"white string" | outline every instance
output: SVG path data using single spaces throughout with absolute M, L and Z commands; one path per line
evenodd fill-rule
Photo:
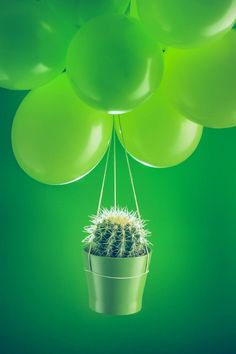
M 102 180 L 102 184 L 100 194 L 98 205 L 97 211 L 97 215 L 99 214 L 101 207 L 101 206 L 103 195 L 105 183 L 107 173 L 109 157 L 110 155 L 111 145 L 111 141 L 110 141 L 108 150 L 105 164 L 103 179 Z
M 128 168 L 129 175 L 133 192 L 136 208 L 137 214 L 139 218 L 140 220 L 141 218 L 140 210 L 139 208 L 138 201 L 135 188 L 132 172 L 131 168 L 128 154 L 124 138 L 123 129 L 122 130 L 120 115 L 119 116 L 119 126 L 121 134 L 121 136 L 125 152 L 126 159 Z M 148 270 L 150 259 L 149 250 L 147 246 L 148 245 L 145 245 L 147 257 L 146 268 L 146 273 Z
M 134 181 L 129 159 L 128 153 L 127 151 L 122 128 L 121 123 L 120 114 L 118 117 L 119 121 L 119 125 L 121 133 L 121 136 L 125 152 L 125 154 L 128 170 L 132 188 L 135 204 L 138 217 L 141 219 L 140 209 L 139 208 Z M 117 206 L 117 173 L 116 150 L 116 138 L 115 125 L 114 123 L 115 119 L 113 115 L 113 126 L 114 124 L 113 133 L 113 149 L 114 157 L 113 155 L 114 161 L 113 171 L 114 173 L 114 207 L 116 210 Z M 110 141 L 106 159 L 103 178 L 98 205 L 97 211 L 97 215 L 99 214 L 101 207 L 105 183 L 107 172 L 110 153 L 111 147 L 111 141 Z M 88 254 L 88 260 L 89 268 L 88 272 L 92 272 L 93 274 L 91 263 L 91 245 L 92 247 L 91 243 L 90 246 Z M 148 273 L 149 260 L 149 258 L 150 260 L 148 247 L 146 245 L 147 260 L 145 273 L 141 275 Z M 97 274 L 98 275 L 102 276 L 103 275 Z M 108 276 L 104 276 L 102 277 L 106 277 Z
M 136 192 L 133 177 L 130 164 L 128 153 L 127 151 L 122 128 L 121 123 L 120 114 L 119 116 L 119 125 L 124 148 L 125 152 L 126 159 L 129 175 L 131 183 L 133 193 L 134 197 L 135 204 L 136 206 L 136 210 L 139 218 L 141 218 L 140 210 L 139 207 Z
M 113 131 L 113 152 L 114 166 L 114 207 L 115 211 L 117 207 L 117 178 L 116 155 L 116 140 L 115 123 L 114 125 L 115 119 L 113 115 L 113 122 L 114 126 Z
M 103 195 L 105 183 L 107 172 L 109 159 L 111 147 L 111 142 L 110 140 L 107 153 L 105 165 L 104 171 L 101 188 L 98 205 L 97 211 L 97 215 L 99 214 L 101 207 L 101 206 Z M 92 244 L 91 242 L 89 247 L 88 254 L 88 261 L 89 271 L 92 271 L 91 258 L 91 252 Z

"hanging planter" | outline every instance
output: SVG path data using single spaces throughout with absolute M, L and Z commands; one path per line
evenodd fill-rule
M 130 212 L 125 208 L 121 209 L 116 207 L 116 155 L 115 129 L 114 131 L 114 207 L 108 209 L 101 209 L 101 205 L 110 152 L 110 146 L 108 151 L 99 202 L 97 214 L 91 218 L 91 225 L 84 229 L 89 234 L 84 240 L 84 260 L 89 296 L 89 302 L 90 308 L 96 312 L 111 315 L 127 315 L 135 313 L 141 310 L 143 294 L 150 263 L 151 253 L 150 245 L 147 237 L 149 233 L 146 229 L 144 221 L 141 218 L 131 170 L 128 155 L 125 148 L 125 153 L 137 212 Z
M 147 275 L 149 270 L 150 254 L 150 249 L 146 237 L 148 233 L 145 229 L 143 221 L 138 217 L 136 213 L 131 213 L 126 210 L 112 208 L 109 210 L 103 210 L 96 216 L 92 218 L 92 225 L 86 228 L 89 235 L 84 241 L 85 243 L 84 256 L 89 294 L 89 300 L 90 308 L 96 312 L 114 315 L 126 315 L 135 313 L 141 310 L 142 306 L 142 299 Z

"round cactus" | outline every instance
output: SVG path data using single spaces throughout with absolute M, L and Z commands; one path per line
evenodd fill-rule
M 86 227 L 85 230 L 89 235 L 82 241 L 85 243 L 85 250 L 93 255 L 111 257 L 135 257 L 145 255 L 149 252 L 149 243 L 146 237 L 150 234 L 145 228 L 145 222 L 139 218 L 136 212 L 130 212 L 126 209 L 117 209 L 113 208 L 111 209 L 104 209 L 99 212 L 98 215 L 91 217 L 91 225 Z

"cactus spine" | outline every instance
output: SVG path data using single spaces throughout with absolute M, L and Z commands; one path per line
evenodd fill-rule
M 85 230 L 89 235 L 82 241 L 85 243 L 85 250 L 90 252 L 92 254 L 100 256 L 113 257 L 135 257 L 144 255 L 149 252 L 149 243 L 147 239 L 149 233 L 145 228 L 145 224 L 143 220 L 138 217 L 136 212 L 130 212 L 126 209 L 119 209 L 112 208 L 110 209 L 104 209 L 100 211 L 98 215 L 91 217 L 91 225 L 85 228 Z

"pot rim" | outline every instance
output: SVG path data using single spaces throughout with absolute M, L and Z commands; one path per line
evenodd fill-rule
M 140 256 L 124 257 L 115 257 L 103 256 L 95 255 L 91 253 L 90 254 L 87 250 L 83 249 L 83 252 L 88 255 L 92 257 L 105 259 L 116 260 L 128 260 L 132 259 L 143 258 L 149 256 L 153 255 L 152 254 L 152 249 L 150 248 L 148 248 L 149 252 L 147 254 Z

